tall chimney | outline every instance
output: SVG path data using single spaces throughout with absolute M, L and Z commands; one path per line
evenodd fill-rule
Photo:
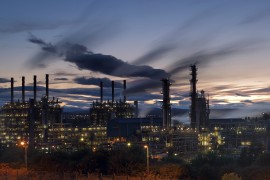
M 14 103 L 14 79 L 12 76 L 11 81 L 11 103 Z
M 126 102 L 126 80 L 123 80 L 123 87 L 124 93 L 123 91 L 124 97 L 124 102 Z
M 112 90 L 112 104 L 114 101 L 114 81 L 111 82 Z
M 101 80 L 100 85 L 100 103 L 104 102 L 103 101 L 103 82 Z
M 25 103 L 25 78 L 26 77 L 22 76 L 22 102 Z
M 46 96 L 49 101 L 49 74 L 46 74 Z
M 37 77 L 38 76 L 34 75 L 33 79 L 34 81 L 34 85 L 33 83 L 34 87 L 33 86 L 34 90 L 33 88 L 34 93 L 34 102 L 36 102 L 37 86 Z
M 135 118 L 138 118 L 139 109 L 138 108 L 138 101 L 136 101 L 138 100 L 134 101 L 135 108 L 135 112 L 134 115 L 135 113 Z
M 161 82 L 162 80 L 162 85 L 163 101 L 162 107 L 163 111 L 163 127 L 164 129 L 169 130 L 171 127 L 171 111 L 170 98 L 170 94 L 169 90 L 170 92 L 169 86 L 170 88 L 170 81 L 167 79 L 162 79 Z
M 190 114 L 191 122 L 191 128 L 195 129 L 196 127 L 196 107 L 197 91 L 196 87 L 197 79 L 197 70 L 196 65 L 192 65 L 190 66 L 191 70 L 191 75 L 192 77 L 190 81 L 191 89 L 190 95 L 191 97 L 191 116 Z

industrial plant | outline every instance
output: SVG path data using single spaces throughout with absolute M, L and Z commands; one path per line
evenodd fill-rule
M 162 158 L 170 151 L 184 158 L 189 159 L 193 157 L 199 152 L 207 152 L 212 151 L 221 152 L 227 152 L 238 157 L 242 148 L 250 146 L 253 142 L 261 143 L 266 152 L 269 148 L 269 120 L 239 119 L 209 119 L 210 111 L 209 98 L 203 90 L 197 91 L 197 69 L 196 65 L 190 65 L 191 76 L 190 83 L 190 125 L 180 124 L 176 125 L 172 124 L 172 118 L 170 94 L 171 81 L 167 78 L 161 79 L 160 84 L 162 91 L 162 116 L 154 116 L 138 117 L 139 112 L 138 101 L 131 102 L 127 101 L 126 90 L 126 80 L 123 81 L 123 96 L 119 99 L 115 99 L 115 82 L 111 80 L 111 100 L 104 100 L 103 95 L 103 82 L 100 82 L 100 99 L 92 102 L 88 112 L 80 113 L 63 112 L 63 108 L 60 101 L 56 98 L 50 98 L 49 93 L 49 75 L 46 73 L 46 90 L 45 95 L 39 101 L 37 98 L 37 77 L 33 76 L 33 97 L 28 100 L 25 99 L 25 77 L 22 77 L 21 100 L 14 101 L 14 79 L 11 77 L 10 101 L 1 107 L 0 116 L 0 130 L 1 148 L 3 149 L 16 146 L 21 140 L 27 142 L 29 149 L 34 149 L 48 153 L 56 150 L 73 151 L 83 148 L 88 148 L 94 151 L 98 149 L 109 150 L 113 148 L 129 144 L 146 145 L 148 146 L 152 158 Z

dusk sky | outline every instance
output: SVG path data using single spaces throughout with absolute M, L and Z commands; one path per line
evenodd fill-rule
M 26 76 L 27 91 L 27 99 L 32 97 L 32 89 L 33 75 L 37 75 L 39 88 L 38 97 L 45 94 L 44 86 L 45 74 L 50 74 L 50 95 L 59 98 L 63 103 L 64 109 L 77 108 L 88 109 L 93 100 L 99 99 L 99 91 L 98 82 L 103 78 L 105 100 L 111 99 L 110 80 L 115 80 L 117 89 L 115 95 L 116 99 L 122 98 L 121 84 L 123 79 L 127 79 L 127 100 L 139 100 L 140 107 L 160 107 L 162 98 L 161 91 L 161 78 L 168 78 L 172 79 L 171 95 L 173 107 L 187 109 L 190 104 L 189 93 L 190 89 L 189 84 L 190 75 L 189 65 L 196 63 L 198 68 L 198 90 L 204 89 L 210 98 L 211 109 L 240 109 L 234 114 L 226 115 L 235 117 L 253 115 L 252 112 L 266 111 L 270 104 L 269 70 L 270 64 L 270 2 L 262 0 L 223 1 L 219 0 L 188 0 L 184 1 L 176 0 L 138 0 L 134 1 L 124 0 L 107 1 L 103 0 L 91 1 L 87 0 L 73 1 L 69 0 L 49 1 L 6 1 L 2 0 L 0 8 L 0 57 L 1 61 L 0 98 L 2 104 L 10 100 L 10 78 L 14 76 L 16 88 L 15 99 L 21 99 L 20 89 L 22 76 Z

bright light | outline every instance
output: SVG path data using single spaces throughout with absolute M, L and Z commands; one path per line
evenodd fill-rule
M 24 143 L 26 142 L 22 141 L 21 140 L 20 145 L 24 146 L 26 144 Z
M 128 141 L 127 146 L 131 146 L 131 143 L 129 142 Z
M 147 145 L 143 145 L 145 146 L 143 147 L 147 149 L 149 147 Z

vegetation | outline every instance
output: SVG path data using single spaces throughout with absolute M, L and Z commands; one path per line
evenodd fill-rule
M 150 162 L 150 170 L 149 177 L 156 177 L 162 179 L 213 179 L 211 180 L 220 179 L 270 179 L 270 153 L 259 153 L 258 148 L 261 148 L 257 145 L 249 148 L 244 148 L 239 158 L 233 158 L 226 156 L 222 156 L 215 153 L 200 154 L 188 163 L 179 157 L 171 153 L 168 154 L 168 157 L 159 161 L 151 159 Z M 140 176 L 146 176 L 146 150 L 139 146 L 132 146 L 130 147 L 121 147 L 110 151 L 98 150 L 94 152 L 86 149 L 70 153 L 66 152 L 58 151 L 50 154 L 46 154 L 38 152 L 31 152 L 28 157 L 29 161 L 29 169 L 33 171 L 64 172 L 75 172 L 79 174 L 96 173 L 121 175 Z M 8 170 L 17 169 L 22 169 L 24 167 L 24 150 L 17 148 L 10 148 L 0 153 L 1 169 L 6 169 L 3 173 Z

